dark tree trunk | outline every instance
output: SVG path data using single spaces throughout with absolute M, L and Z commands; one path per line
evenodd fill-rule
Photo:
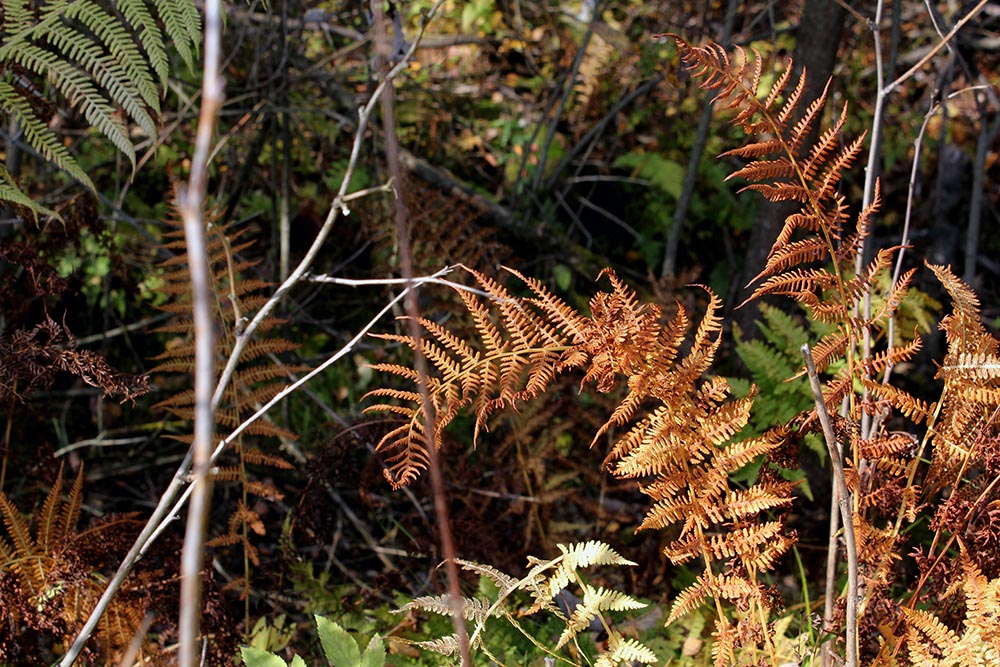
M 806 88 L 799 109 L 804 110 L 810 102 L 821 95 L 834 69 L 847 14 L 841 4 L 832 0 L 805 0 L 797 33 L 792 82 L 796 81 L 803 67 L 807 70 Z M 751 233 L 745 261 L 734 283 L 740 289 L 764 267 L 769 251 L 787 216 L 797 210 L 797 205 L 778 204 L 760 200 L 755 223 Z M 750 302 L 735 313 L 735 319 L 747 337 L 755 337 L 757 333 L 754 321 L 760 316 L 756 302 Z M 734 303 L 741 303 L 749 294 L 749 290 L 741 290 L 735 296 Z M 817 123 L 809 140 L 810 145 L 819 133 L 821 126 Z

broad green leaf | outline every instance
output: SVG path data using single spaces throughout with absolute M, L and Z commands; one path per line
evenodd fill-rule
M 572 272 L 566 265 L 558 264 L 553 267 L 553 272 L 557 286 L 561 291 L 568 291 L 572 283 Z
M 356 642 L 340 625 L 316 614 L 315 619 L 320 640 L 325 654 L 332 667 L 358 667 L 361 659 L 360 651 Z
M 288 667 L 283 659 L 276 655 L 267 651 L 253 647 L 246 646 L 241 648 L 241 653 L 244 664 L 248 667 Z
M 386 651 L 385 646 L 381 638 L 377 635 L 373 636 L 361 657 L 360 667 L 384 667 L 386 658 Z
M 614 161 L 613 168 L 631 168 L 635 176 L 649 180 L 654 185 L 677 200 L 680 196 L 685 172 L 685 168 L 677 162 L 667 159 L 655 153 L 646 153 L 630 152 L 621 156 Z
M 297 655 L 293 657 L 291 664 L 290 662 L 290 667 L 307 667 L 306 662 L 299 656 Z

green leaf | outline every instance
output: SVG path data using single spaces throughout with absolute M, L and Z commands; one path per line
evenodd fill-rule
M 612 165 L 616 168 L 627 168 L 632 169 L 635 176 L 649 180 L 652 184 L 671 196 L 675 199 L 679 199 L 683 184 L 685 168 L 680 164 L 654 153 L 646 153 L 630 152 L 619 157 Z
M 558 287 L 561 291 L 568 291 L 572 283 L 572 272 L 566 265 L 558 264 L 553 267 L 553 272 L 556 283 Z
M 373 636 L 361 657 L 360 664 L 361 667 L 384 667 L 386 659 L 386 651 L 385 646 L 381 638 L 377 635 Z
M 326 657 L 332 667 L 358 667 L 361 659 L 360 651 L 356 642 L 345 629 L 336 623 L 316 614 L 315 619 L 320 640 Z
M 290 667 L 307 667 L 306 662 L 299 656 L 297 655 L 293 657 L 291 664 L 290 662 Z
M 278 656 L 270 652 L 249 646 L 241 647 L 241 656 L 246 667 L 288 667 L 285 662 Z

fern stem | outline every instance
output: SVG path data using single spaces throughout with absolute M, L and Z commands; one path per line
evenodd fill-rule
M 839 497 L 839 507 L 842 520 L 847 555 L 848 577 L 848 587 L 846 601 L 846 667 L 858 667 L 858 624 L 857 620 L 858 564 L 851 504 L 851 495 L 846 483 L 842 457 L 822 392 L 821 385 L 809 345 L 804 343 L 801 350 L 816 403 L 817 415 L 822 427 L 831 461 Z

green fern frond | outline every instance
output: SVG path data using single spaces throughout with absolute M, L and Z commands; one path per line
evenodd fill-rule
M 158 133 L 153 115 L 160 113 L 160 92 L 169 74 L 168 39 L 192 70 L 200 36 L 200 18 L 192 0 L 120 0 L 113 9 L 95 0 L 69 0 L 39 3 L 36 11 L 25 0 L 4 0 L 0 37 L 0 67 L 19 66 L 26 77 L 48 81 L 56 93 L 79 111 L 90 125 L 108 139 L 135 167 L 135 151 L 125 119 L 138 125 L 150 137 Z M 24 141 L 53 164 L 92 190 L 95 186 L 77 164 L 56 135 L 13 87 L 8 78 L 0 87 L 0 109 L 12 116 L 24 130 Z M 0 198 L 24 205 L 23 197 L 9 191 L 10 179 L 2 179 Z M 165 25 L 163 34 L 149 8 L 152 4 Z M 45 209 L 30 207 L 38 213 Z
M 163 22 L 166 35 L 183 60 L 189 70 L 194 70 L 194 61 L 199 51 L 201 24 L 200 16 L 193 2 L 172 0 L 153 0 L 153 4 Z
M 33 13 L 27 1 L 28 0 L 3 0 L 2 4 L 3 10 L 3 30 L 8 33 L 15 34 L 23 31 L 28 28 L 33 17 Z
M 576 569 L 594 566 L 610 565 L 619 566 L 635 566 L 636 563 L 624 558 L 608 545 L 600 541 L 594 540 L 583 543 L 576 543 L 568 546 L 561 544 L 556 545 L 563 554 L 563 562 Z
M 146 0 L 118 0 L 117 7 L 134 32 L 138 33 L 139 40 L 143 45 L 149 58 L 149 64 L 158 78 L 160 85 L 165 85 L 169 74 L 169 62 L 163 34 L 149 10 Z M 158 110 L 158 93 L 154 96 L 157 100 L 157 105 L 149 104 Z
M 24 98 L 5 80 L 0 80 L 0 107 L 14 118 L 22 129 L 25 141 L 34 148 L 47 160 L 89 188 L 94 188 L 89 176 L 80 168 L 67 149 L 42 121 Z M 8 178 L 5 185 L 13 187 L 13 181 Z
M 5 201 L 29 210 L 36 216 L 43 215 L 58 219 L 59 215 L 54 211 L 40 204 L 25 194 L 17 185 L 5 166 L 0 165 L 0 201 Z M 5 82 L 0 82 L 0 106 L 2 106 L 4 94 L 3 87 Z

